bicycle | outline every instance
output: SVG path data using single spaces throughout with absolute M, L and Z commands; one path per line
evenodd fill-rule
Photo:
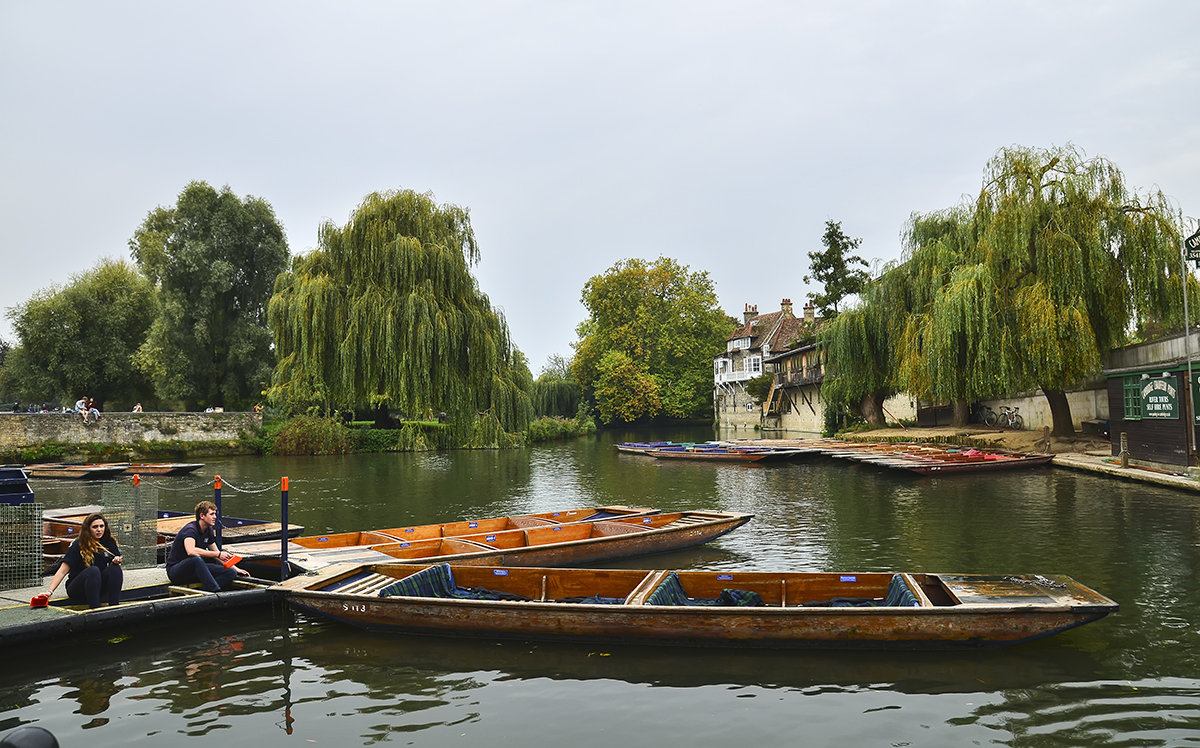
M 1023 417 L 1018 414 L 1019 407 L 1001 406 L 999 415 L 996 422 L 1003 428 L 1007 427 L 1016 430 L 1024 430 L 1024 422 Z
M 1024 418 L 1018 414 L 1019 407 L 1001 406 L 999 413 L 988 406 L 982 405 L 983 414 L 981 420 L 988 428 L 999 426 L 1003 428 L 1011 428 L 1015 430 L 1024 430 Z

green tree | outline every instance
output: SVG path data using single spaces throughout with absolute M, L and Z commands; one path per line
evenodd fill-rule
M 1124 341 L 1127 331 L 1152 319 L 1181 324 L 1182 274 L 1179 261 L 1179 216 L 1158 189 L 1141 196 L 1127 185 L 1122 171 L 1104 158 L 1089 158 L 1071 146 L 1049 149 L 1003 148 L 989 163 L 980 195 L 972 204 L 940 214 L 914 217 L 908 233 L 909 272 L 914 285 L 929 289 L 929 295 L 916 300 L 904 341 L 910 381 L 915 393 L 966 400 L 1040 387 L 1050 404 L 1055 435 L 1070 436 L 1074 431 L 1065 388 L 1099 371 L 1101 354 Z
M 555 355 L 550 358 L 537 379 L 533 382 L 531 396 L 534 413 L 536 417 L 555 416 L 565 418 L 572 418 L 577 414 L 581 400 L 582 389 L 572 375 L 569 362 L 561 356 Z
M 906 297 L 911 286 L 902 272 L 890 268 L 878 279 L 866 285 L 861 292 L 861 303 L 841 313 L 822 327 L 820 338 L 829 366 L 820 391 L 824 400 L 857 410 L 871 427 L 882 427 L 885 423 L 883 401 L 897 391 L 898 341 L 902 339 L 905 317 L 902 312 L 908 305 Z
M 142 272 L 159 288 L 162 309 L 137 357 L 138 364 L 149 374 L 160 398 L 184 400 L 190 410 L 199 405 L 240 406 L 258 400 L 272 368 L 271 337 L 266 325 L 266 307 L 277 275 L 287 267 L 288 253 L 284 232 L 268 202 L 249 196 L 240 200 L 227 186 L 218 191 L 204 182 L 192 182 L 180 194 L 175 207 L 153 209 L 129 243 L 132 255 Z
M 869 274 L 863 269 L 854 267 L 859 264 L 864 268 L 868 265 L 864 258 L 850 253 L 860 246 L 862 240 L 858 238 L 849 238 L 842 231 L 840 223 L 827 219 L 825 232 L 821 238 L 825 250 L 808 253 L 811 263 L 811 275 L 804 276 L 804 282 L 808 283 L 815 279 L 823 285 L 823 292 L 811 296 L 812 303 L 819 309 L 821 316 L 827 319 L 834 317 L 839 313 L 839 305 L 845 297 L 859 294 L 869 279 Z
M 113 399 L 131 403 L 149 393 L 149 384 L 131 360 L 143 341 L 158 309 L 154 287 L 128 263 L 104 259 L 95 268 L 73 276 L 65 287 L 44 289 L 10 312 L 19 343 L 5 359 L 5 376 L 9 389 L 25 400 L 70 402 L 87 393 L 101 405 Z
M 576 380 L 595 401 L 602 421 L 627 421 L 664 415 L 671 418 L 702 418 L 712 416 L 712 359 L 723 349 L 734 322 L 718 308 L 714 287 L 706 272 L 693 273 L 670 258 L 660 258 L 651 264 L 637 258 L 618 262 L 602 275 L 594 276 L 583 286 L 582 301 L 590 316 L 577 327 L 576 353 L 572 365 Z M 625 360 L 608 357 L 613 351 L 625 355 Z M 624 396 L 632 399 L 624 404 L 611 400 Z
M 528 393 L 532 379 L 523 356 L 511 344 L 507 324 L 479 288 L 470 269 L 480 256 L 467 210 L 451 205 L 437 205 L 431 195 L 405 191 L 369 194 L 342 228 L 328 222 L 320 228 L 318 249 L 296 258 L 290 271 L 280 276 L 268 310 L 278 358 L 270 394 L 273 400 L 294 408 L 312 404 L 326 410 L 368 402 L 381 418 L 392 408 L 409 414 L 448 413 L 457 439 L 492 439 L 495 423 L 510 433 L 525 431 L 532 413 Z M 486 414 L 486 429 L 474 429 L 478 414 Z
M 632 422 L 657 415 L 662 409 L 661 389 L 657 378 L 635 362 L 623 351 L 610 350 L 601 357 L 594 386 L 594 394 L 599 415 L 604 422 Z

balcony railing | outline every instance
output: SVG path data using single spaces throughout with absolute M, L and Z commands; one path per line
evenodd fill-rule
M 801 386 L 819 383 L 823 380 L 823 370 L 817 366 L 803 371 L 777 373 L 775 378 L 777 386 Z
M 732 371 L 718 373 L 714 375 L 714 382 L 718 384 L 733 382 L 742 382 L 747 381 L 757 375 L 747 371 Z

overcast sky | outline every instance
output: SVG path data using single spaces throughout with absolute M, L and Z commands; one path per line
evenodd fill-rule
M 1073 145 L 1116 162 L 1136 189 L 1162 188 L 1188 217 L 1200 215 L 1200 3 L 1184 1 L 884 2 L 569 2 L 27 2 L 0 0 L 0 221 L 4 254 L 0 306 L 6 310 L 108 257 L 129 259 L 128 239 L 153 207 L 172 204 L 189 180 L 202 180 L 271 202 L 295 254 L 312 249 L 323 220 L 342 224 L 368 192 L 410 188 L 469 209 L 482 253 L 475 275 L 538 374 L 549 354 L 571 355 L 583 283 L 623 259 L 669 257 L 711 276 L 724 311 L 739 317 L 746 302 L 772 312 L 786 296 L 800 306 L 813 288 L 802 281 L 828 219 L 837 220 L 868 260 L 890 261 L 901 254 L 900 234 L 910 214 L 947 208 L 980 188 L 985 163 L 1002 147 Z M 15 342 L 7 317 L 0 336 Z

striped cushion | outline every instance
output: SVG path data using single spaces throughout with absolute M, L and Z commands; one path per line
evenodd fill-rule
M 900 574 L 895 574 L 890 581 L 885 599 L 880 605 L 884 606 L 920 607 L 921 603 L 912 592 Z
M 441 598 L 458 597 L 452 573 L 449 564 L 444 563 L 429 567 L 387 586 L 379 591 L 378 596 L 382 597 L 395 596 L 405 596 Z

